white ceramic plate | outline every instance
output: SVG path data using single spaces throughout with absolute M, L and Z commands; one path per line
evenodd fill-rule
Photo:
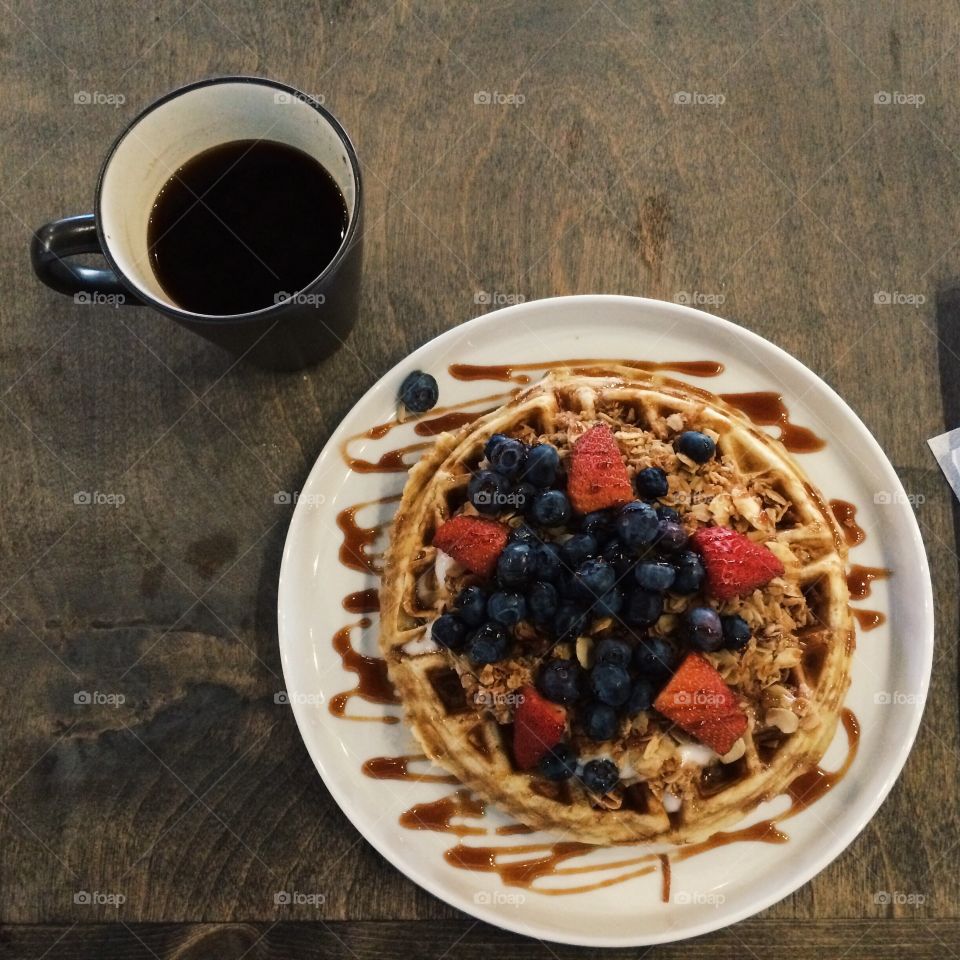
M 867 824 L 900 773 L 918 728 L 929 680 L 933 638 L 932 594 L 926 559 L 911 506 L 891 465 L 861 421 L 823 381 L 779 348 L 734 324 L 682 305 L 618 296 L 581 296 L 543 300 L 508 307 L 456 327 L 415 351 L 374 385 L 349 413 L 321 453 L 299 497 L 284 551 L 279 590 L 279 634 L 286 688 L 304 742 L 331 794 L 364 837 L 410 879 L 459 909 L 498 926 L 543 939 L 590 946 L 646 945 L 702 934 L 755 913 L 793 892 L 837 856 Z M 371 779 L 360 771 L 367 758 L 418 753 L 403 723 L 353 722 L 333 716 L 327 707 L 332 696 L 355 685 L 356 675 L 345 670 L 330 640 L 336 630 L 359 619 L 342 608 L 340 597 L 376 584 L 376 579 L 342 566 L 337 557 L 342 538 L 335 519 L 342 509 L 400 491 L 405 473 L 356 473 L 347 467 L 340 450 L 346 439 L 394 417 L 397 388 L 407 372 L 420 367 L 439 379 L 441 406 L 488 396 L 511 385 L 486 381 L 461 382 L 448 375 L 449 363 L 491 364 L 524 363 L 586 357 L 664 361 L 715 360 L 726 365 L 722 376 L 706 380 L 683 377 L 714 392 L 776 391 L 784 395 L 793 422 L 811 428 L 829 442 L 823 451 L 799 456 L 800 462 L 825 496 L 853 502 L 868 539 L 852 551 L 853 563 L 893 569 L 891 579 L 875 583 L 865 606 L 887 614 L 886 625 L 860 636 L 847 701 L 861 723 L 860 752 L 847 776 L 821 800 L 783 824 L 791 839 L 786 845 L 739 842 L 673 864 L 671 902 L 661 903 L 661 879 L 657 872 L 591 891 L 557 896 L 502 884 L 496 873 L 459 869 L 445 862 L 444 852 L 460 840 L 449 833 L 406 830 L 397 818 L 412 805 L 450 794 L 454 787 L 430 783 Z M 487 833 L 461 838 L 467 844 L 530 844 L 543 837 L 496 836 L 494 828 L 509 821 L 495 809 L 465 822 Z M 349 444 L 352 456 L 376 461 L 384 451 L 417 440 L 407 423 L 380 440 L 360 439 Z M 561 888 L 618 875 L 615 867 L 605 873 L 554 876 L 541 882 Z M 352 698 L 347 712 L 368 716 L 396 715 L 397 709 Z M 353 631 L 353 642 L 364 654 L 377 655 L 375 614 L 370 629 Z M 394 505 L 369 506 L 357 516 L 364 526 L 387 520 Z M 846 756 L 846 737 L 840 732 L 823 762 L 830 770 Z M 780 813 L 788 804 L 783 796 L 752 813 L 744 825 Z M 590 853 L 580 864 L 624 860 L 628 849 Z

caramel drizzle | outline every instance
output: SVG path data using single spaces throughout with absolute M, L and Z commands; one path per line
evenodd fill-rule
M 781 395 L 772 391 L 720 394 L 719 398 L 742 412 L 757 426 L 776 426 L 780 428 L 780 441 L 789 452 L 806 453 L 818 451 L 826 447 L 826 442 L 809 429 L 790 422 L 789 412 Z
M 330 701 L 328 708 L 331 714 L 344 719 L 392 724 L 399 722 L 399 717 L 388 714 L 377 716 L 359 716 L 345 713 L 350 698 L 359 697 L 368 702 L 379 704 L 400 704 L 399 699 L 387 675 L 386 663 L 383 658 L 367 656 L 354 649 L 351 642 L 351 631 L 356 628 L 365 629 L 371 625 L 371 620 L 363 618 L 356 623 L 347 625 L 333 635 L 333 647 L 340 656 L 343 668 L 357 675 L 357 686 L 334 696 Z
M 871 567 L 853 564 L 847 576 L 847 583 L 850 594 L 851 600 L 863 600 L 871 595 L 873 581 L 886 579 L 890 577 L 892 571 L 887 568 Z
M 347 567 L 362 573 L 370 573 L 380 576 L 382 554 L 369 550 L 390 521 L 383 521 L 368 527 L 361 526 L 357 521 L 356 516 L 359 511 L 369 506 L 400 501 L 400 496 L 396 495 L 358 504 L 340 511 L 336 517 L 336 522 L 344 537 L 338 553 L 340 562 Z
M 829 506 L 843 534 L 847 546 L 852 548 L 864 542 L 866 535 L 865 531 L 860 527 L 855 518 L 857 509 L 855 505 L 844 500 L 834 499 L 829 501 Z
M 410 765 L 417 762 L 425 762 L 428 758 L 422 754 L 375 757 L 365 761 L 361 768 L 363 774 L 374 779 L 455 784 L 459 782 L 455 776 L 447 774 L 420 773 L 409 770 Z
M 583 359 L 569 359 L 518 364 L 496 365 L 453 364 L 448 367 L 448 373 L 457 380 L 466 381 L 487 380 L 528 384 L 532 379 L 529 375 L 519 371 L 536 371 L 570 367 L 575 374 L 585 374 L 607 366 L 614 365 L 646 372 L 667 371 L 682 373 L 698 377 L 717 377 L 725 370 L 724 364 L 714 361 L 671 361 L 661 362 L 595 358 Z

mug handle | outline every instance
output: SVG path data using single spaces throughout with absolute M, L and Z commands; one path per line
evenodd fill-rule
M 50 288 L 65 295 L 87 294 L 120 295 L 122 304 L 141 305 L 142 301 L 123 285 L 112 269 L 89 267 L 69 262 L 66 258 L 89 253 L 103 254 L 93 214 L 83 214 L 52 221 L 39 228 L 33 235 L 30 249 L 32 266 L 37 277 Z

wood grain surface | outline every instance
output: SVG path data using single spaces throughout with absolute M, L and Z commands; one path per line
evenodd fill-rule
M 291 511 L 274 494 L 298 489 L 331 430 L 372 382 L 416 345 L 504 299 L 605 291 L 700 303 L 783 346 L 835 387 L 878 438 L 916 501 L 937 595 L 937 654 L 926 718 L 906 769 L 876 817 L 847 851 L 813 881 L 754 919 L 696 941 L 622 956 L 955 957 L 959 944 L 956 505 L 924 441 L 960 421 L 960 97 L 960 10 L 939 2 L 507 0 L 497 3 L 144 0 L 0 0 L 0 265 L 0 640 L 4 654 L 0 685 L 0 957 L 134 958 L 575 955 L 475 923 L 410 883 L 362 840 L 326 792 L 282 703 L 275 607 L 280 552 Z M 341 351 L 319 368 L 287 376 L 254 371 L 153 313 L 73 304 L 36 283 L 26 256 L 31 230 L 50 218 L 89 210 L 100 160 L 118 130 L 157 94 L 200 77 L 226 73 L 266 74 L 323 97 L 355 139 L 366 181 L 365 265 L 360 322 Z M 323 890 L 325 907 L 275 906 L 275 891 Z M 121 895 L 122 903 L 77 903 L 81 891 Z M 901 892 L 923 902 L 876 903 L 880 891 Z M 75 503 L 78 493 L 113 494 L 113 504 Z M 79 692 L 106 695 L 105 703 L 76 703 Z M 123 103 L 75 102 L 82 91 Z

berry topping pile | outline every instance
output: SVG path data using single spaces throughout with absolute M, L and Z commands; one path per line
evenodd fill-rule
M 746 729 L 747 717 L 736 696 L 708 657 L 717 654 L 739 658 L 750 646 L 755 633 L 734 604 L 784 573 L 784 565 L 770 549 L 729 526 L 706 523 L 670 499 L 672 471 L 656 465 L 631 467 L 610 427 L 599 422 L 566 447 L 496 434 L 490 438 L 466 489 L 467 504 L 437 528 L 432 544 L 468 572 L 452 600 L 432 625 L 431 639 L 463 660 L 466 670 L 480 676 L 502 667 L 511 672 L 514 708 L 502 722 L 512 721 L 512 750 L 515 767 L 555 781 L 577 778 L 590 794 L 603 797 L 626 775 L 604 749 L 625 735 L 636 717 L 653 717 L 664 729 L 695 740 L 721 756 L 728 754 Z M 686 429 L 673 437 L 670 461 L 690 476 L 709 469 L 721 459 L 713 435 Z

